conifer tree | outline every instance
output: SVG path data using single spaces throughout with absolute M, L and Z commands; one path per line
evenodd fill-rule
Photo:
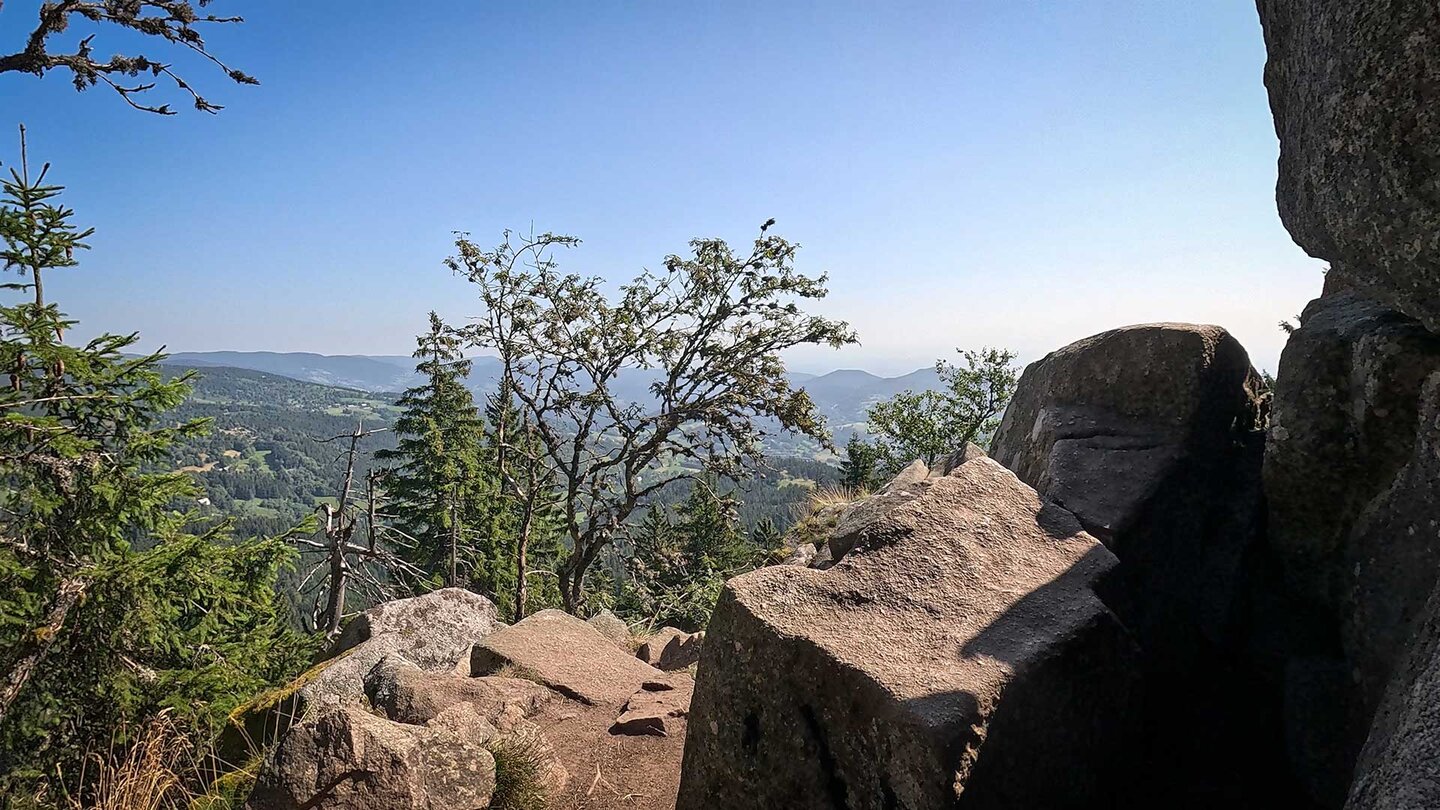
M 263 685 L 292 674 L 312 650 L 287 627 L 275 589 L 276 575 L 294 556 L 281 539 L 234 542 L 225 524 L 194 530 L 197 520 L 185 510 L 201 493 L 184 473 L 159 472 L 174 440 L 203 433 L 203 421 L 174 425 L 168 414 L 188 393 L 187 378 L 162 375 L 159 354 L 131 356 L 137 336 L 105 334 L 75 346 L 64 341 L 73 324 L 44 294 L 49 272 L 74 266 L 90 231 L 73 225 L 73 212 L 59 203 L 62 187 L 47 183 L 48 164 L 33 176 L 22 160 L 0 183 L 0 263 L 21 278 L 0 288 L 20 300 L 0 303 L 0 363 L 9 381 L 0 388 L 0 796 L 20 797 L 56 780 L 84 806 L 90 806 L 82 761 L 87 753 L 127 745 L 127 733 L 165 706 L 197 734 L 215 730 L 228 711 Z
M 565 552 L 560 541 L 560 513 L 553 471 L 545 464 L 543 447 L 533 427 L 524 420 L 503 375 L 495 393 L 486 399 L 485 456 L 495 470 L 499 496 L 489 513 L 490 558 L 496 561 L 492 575 L 502 608 L 516 622 L 537 608 L 559 605 L 559 589 L 554 573 Z
M 398 403 L 404 411 L 393 426 L 399 438 L 396 449 L 376 452 L 377 459 L 391 464 L 384 481 L 392 527 L 410 540 L 404 555 L 414 565 L 431 575 L 431 579 L 455 587 L 471 577 L 483 592 L 495 593 L 492 570 L 497 560 L 487 558 L 477 539 L 487 528 L 486 503 L 494 497 L 494 487 L 481 456 L 484 425 L 471 393 L 464 384 L 472 365 L 462 354 L 460 337 L 432 311 L 429 331 L 417 337 L 417 370 L 424 382 L 404 392 Z
M 783 535 L 773 518 L 766 516 L 759 519 L 751 531 L 751 543 L 758 551 L 766 551 L 775 549 L 780 545 Z
M 694 630 L 704 627 L 726 579 L 753 568 L 763 558 L 763 550 L 741 532 L 733 498 L 720 492 L 715 476 L 704 476 L 694 483 L 687 498 L 676 507 L 673 522 L 668 508 L 654 503 L 629 533 L 633 553 L 627 563 L 629 581 L 623 586 L 616 610 L 627 619 Z
M 858 491 L 868 491 L 878 484 L 879 471 L 878 467 L 881 460 L 881 453 L 878 448 L 860 439 L 858 435 L 852 435 L 845 445 L 845 455 L 840 461 L 841 484 L 848 489 Z

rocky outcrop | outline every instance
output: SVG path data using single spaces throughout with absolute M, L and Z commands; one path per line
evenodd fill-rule
M 727 583 L 708 630 L 706 658 L 698 671 L 678 808 L 953 808 L 1101 806 L 1112 773 L 1132 741 L 1138 696 L 1136 650 L 1132 639 L 1093 591 L 1116 561 L 1065 509 L 1043 502 L 1035 492 L 989 458 L 973 457 L 945 476 L 918 478 L 906 487 L 908 493 L 855 529 L 853 547 L 828 571 L 780 565 L 745 574 Z
M 584 621 L 558 610 L 544 610 L 487 637 L 473 648 L 470 670 L 476 675 L 511 671 L 543 684 L 566 696 L 588 704 L 617 707 L 623 704 L 648 681 L 665 681 L 665 674 L 616 646 Z
M 663 627 L 643 643 L 637 652 L 637 658 L 662 671 L 682 670 L 699 662 L 705 635 L 704 631 L 690 633 L 671 627 Z
M 400 724 L 372 714 L 357 706 L 348 705 L 329 708 L 314 719 L 292 728 L 266 759 L 246 807 L 251 810 L 370 810 L 377 808 L 440 810 L 488 807 L 495 787 L 495 759 L 484 746 L 495 732 L 484 719 L 461 710 L 428 727 Z
M 1341 268 L 1373 297 L 1425 324 L 1432 331 L 1440 331 L 1440 132 L 1440 113 L 1434 90 L 1440 82 L 1440 7 L 1429 0 L 1390 0 L 1381 3 L 1346 0 L 1258 0 L 1268 54 L 1265 76 L 1281 150 L 1277 199 L 1281 218 L 1296 241 L 1308 252 Z
M 1190 656 L 1200 643 L 1217 643 L 1231 634 L 1244 586 L 1244 560 L 1248 549 L 1259 541 L 1262 384 L 1243 347 L 1221 327 L 1170 323 L 1124 327 L 1081 340 L 1044 357 L 1027 367 L 991 445 L 992 456 L 1048 499 L 1068 509 L 1124 562 L 1124 616 L 1154 654 L 1168 649 L 1174 656 Z

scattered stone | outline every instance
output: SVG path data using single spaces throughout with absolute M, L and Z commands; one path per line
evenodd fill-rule
M 372 714 L 357 705 L 331 707 L 314 720 L 295 726 L 284 736 L 263 763 L 246 806 L 249 810 L 371 810 L 378 808 L 433 810 L 488 807 L 495 787 L 495 761 L 482 740 L 469 739 L 441 726 L 425 727 L 400 724 Z
M 909 483 L 911 494 L 855 531 L 855 546 L 829 571 L 778 565 L 747 573 L 728 582 L 708 629 L 706 664 L 699 669 L 686 742 L 678 808 L 874 808 L 1030 807 L 1081 807 L 1099 801 L 1134 740 L 1139 694 L 1137 650 L 1132 639 L 1092 589 L 1117 562 L 1065 509 L 1046 503 L 1012 474 L 987 458 L 974 458 L 944 476 Z
M 690 633 L 671 627 L 663 627 L 642 644 L 637 653 L 639 659 L 662 671 L 682 670 L 699 661 L 705 633 L 701 631 L 696 633 Z
M 629 627 L 625 622 L 608 609 L 602 609 L 589 619 L 588 623 L 604 636 L 623 649 L 629 651 L 633 645 L 633 636 Z
M 569 697 L 593 705 L 622 705 L 646 680 L 664 680 L 664 674 L 617 647 L 586 622 L 558 610 L 543 610 L 487 637 L 473 648 L 470 671 L 476 675 L 493 673 L 508 665 L 518 667 L 539 682 Z
M 1353 0 L 1259 0 L 1258 5 L 1268 53 L 1265 78 L 1280 144 L 1277 201 L 1281 218 L 1297 243 L 1311 254 L 1342 269 L 1370 295 L 1440 333 L 1440 171 L 1440 115 L 1436 111 L 1434 88 L 1440 84 L 1440 12 L 1431 0 L 1400 0 L 1378 4 Z
M 648 684 L 629 699 L 610 730 L 612 734 L 669 736 L 667 721 L 686 716 L 689 711 L 695 683 L 689 677 L 678 676 L 676 681 L 659 684 L 664 689 L 651 689 L 652 684 Z
M 815 559 L 817 552 L 816 546 L 811 543 L 805 542 L 797 545 L 791 552 L 782 562 L 783 565 L 808 566 Z

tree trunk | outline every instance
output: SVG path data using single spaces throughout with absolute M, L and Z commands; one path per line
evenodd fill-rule
M 62 580 L 57 593 L 45 620 L 45 624 L 33 634 L 34 641 L 30 650 L 22 656 L 6 676 L 4 685 L 0 692 L 0 721 L 3 721 L 9 709 L 37 667 L 42 663 L 62 630 L 69 611 L 81 600 L 90 583 L 81 577 L 73 576 Z
M 460 526 L 457 505 L 457 499 L 452 485 L 450 504 L 450 531 L 448 583 L 450 587 L 458 587 L 458 581 L 457 562 Z
M 516 584 L 513 622 L 518 622 L 526 616 L 527 589 L 527 561 L 528 545 L 533 524 L 536 493 L 531 491 L 525 501 L 520 525 L 517 534 L 516 563 Z

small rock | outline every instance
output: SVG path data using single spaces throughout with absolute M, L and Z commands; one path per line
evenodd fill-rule
M 628 625 L 611 611 L 603 608 L 586 622 L 622 649 L 628 650 L 632 649 L 632 634 Z

